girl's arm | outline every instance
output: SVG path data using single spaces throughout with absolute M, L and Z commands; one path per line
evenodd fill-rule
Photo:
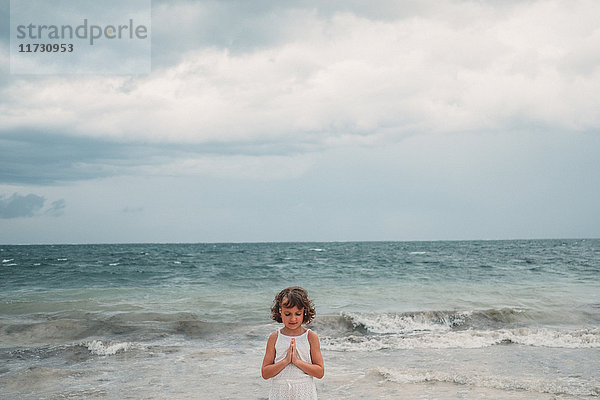
M 261 370 L 262 377 L 265 379 L 271 378 L 277 375 L 286 366 L 291 363 L 292 351 L 288 351 L 288 352 L 285 358 L 277 363 L 274 362 L 276 353 L 275 349 L 275 345 L 277 338 L 277 332 L 273 332 L 269 337 L 267 342 L 265 354 Z
M 310 349 L 312 364 L 301 360 L 297 355 L 294 343 L 294 350 L 292 356 L 292 361 L 296 366 L 309 375 L 313 376 L 320 379 L 324 376 L 324 363 L 320 348 L 319 340 L 317 334 L 311 330 L 308 334 L 308 340 L 310 345 Z

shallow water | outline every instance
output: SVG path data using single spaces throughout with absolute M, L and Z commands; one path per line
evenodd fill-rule
M 314 299 L 318 314 L 311 328 L 319 334 L 327 369 L 326 377 L 316 383 L 322 398 L 336 399 L 413 398 L 448 399 L 592 399 L 600 396 L 600 283 L 600 240 L 552 240 L 544 241 L 417 242 L 124 245 L 40 246 L 0 246 L 0 388 L 7 398 L 37 399 L 74 398 L 154 398 L 259 399 L 267 397 L 269 383 L 259 377 L 266 336 L 278 327 L 269 318 L 269 308 L 276 291 L 291 285 L 303 285 Z

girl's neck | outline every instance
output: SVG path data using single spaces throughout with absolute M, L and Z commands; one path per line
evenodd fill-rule
M 308 330 L 304 327 L 300 325 L 298 328 L 291 330 L 284 326 L 280 331 L 283 335 L 288 336 L 299 336 L 303 334 Z

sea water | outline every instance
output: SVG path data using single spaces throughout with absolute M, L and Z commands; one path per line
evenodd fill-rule
M 204 244 L 139 244 L 101 245 L 0 246 L 0 398 L 13 399 L 266 399 L 270 383 L 259 376 L 267 336 L 280 326 L 269 318 L 274 295 L 286 286 L 299 285 L 305 287 L 316 304 L 317 316 L 310 327 L 319 335 L 327 375 L 316 383 L 321 399 L 596 399 L 600 394 L 600 240 L 525 240 L 513 241 Z

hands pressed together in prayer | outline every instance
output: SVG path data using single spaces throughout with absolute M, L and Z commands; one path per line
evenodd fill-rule
M 297 365 L 297 364 L 300 359 L 298 355 L 295 342 L 295 338 L 292 338 L 291 341 L 290 346 L 287 352 L 285 359 L 286 365 L 291 363 L 292 364 Z

